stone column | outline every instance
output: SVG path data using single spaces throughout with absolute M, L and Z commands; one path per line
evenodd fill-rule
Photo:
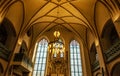
M 91 65 L 90 60 L 89 56 L 90 58 L 88 51 L 89 51 L 87 45 L 84 44 L 79 46 L 81 46 L 81 50 L 80 48 L 81 52 L 82 64 L 82 69 L 83 67 L 82 71 L 83 69 L 83 75 L 86 76 L 92 76 L 91 66 L 90 63 Z
M 98 58 L 100 66 L 100 72 L 101 76 L 103 75 L 104 76 L 108 76 L 108 72 L 106 67 L 105 60 L 103 52 L 102 46 L 99 40 L 97 40 L 95 41 L 96 49 L 98 54 Z

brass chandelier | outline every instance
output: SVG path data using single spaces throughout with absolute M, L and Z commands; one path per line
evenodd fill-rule
M 65 47 L 63 42 L 60 38 L 60 32 L 59 31 L 55 31 L 54 34 L 54 38 L 55 36 L 54 41 L 49 42 L 48 45 L 48 50 L 52 55 L 54 57 L 61 57 L 59 55 L 64 53 Z

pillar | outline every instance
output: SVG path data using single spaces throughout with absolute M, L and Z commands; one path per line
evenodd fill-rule
M 101 76 L 108 76 L 108 72 L 106 66 L 104 55 L 102 47 L 100 40 L 96 40 L 95 42 L 96 48 L 98 54 L 98 58 L 100 66 L 100 71 L 101 73 L 100 72 Z

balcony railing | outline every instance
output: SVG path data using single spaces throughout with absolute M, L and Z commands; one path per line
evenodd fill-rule
M 98 59 L 97 61 L 96 59 L 92 65 L 92 71 L 95 71 L 100 68 L 99 63 Z
M 11 51 L 8 50 L 4 45 L 0 43 L 0 58 L 1 58 L 7 61 L 9 60 L 9 58 Z
M 120 55 L 120 40 L 116 43 L 109 49 L 103 54 L 105 54 L 106 62 L 109 62 L 115 58 Z
M 23 70 L 32 71 L 32 64 L 33 66 L 31 59 L 27 58 L 29 57 L 27 56 L 23 53 L 16 53 L 14 59 L 14 63 L 12 64 L 16 65 L 20 65 L 23 69 Z

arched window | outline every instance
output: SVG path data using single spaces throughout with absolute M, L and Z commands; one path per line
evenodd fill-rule
M 42 39 L 38 44 L 36 56 L 35 63 L 34 67 L 33 76 L 44 76 L 45 74 L 46 63 L 47 55 L 47 51 L 48 43 L 46 39 Z
M 70 58 L 71 72 L 71 76 L 82 76 L 82 70 L 81 61 L 80 48 L 79 44 L 76 40 L 72 40 L 74 41 L 71 41 L 70 46 Z

